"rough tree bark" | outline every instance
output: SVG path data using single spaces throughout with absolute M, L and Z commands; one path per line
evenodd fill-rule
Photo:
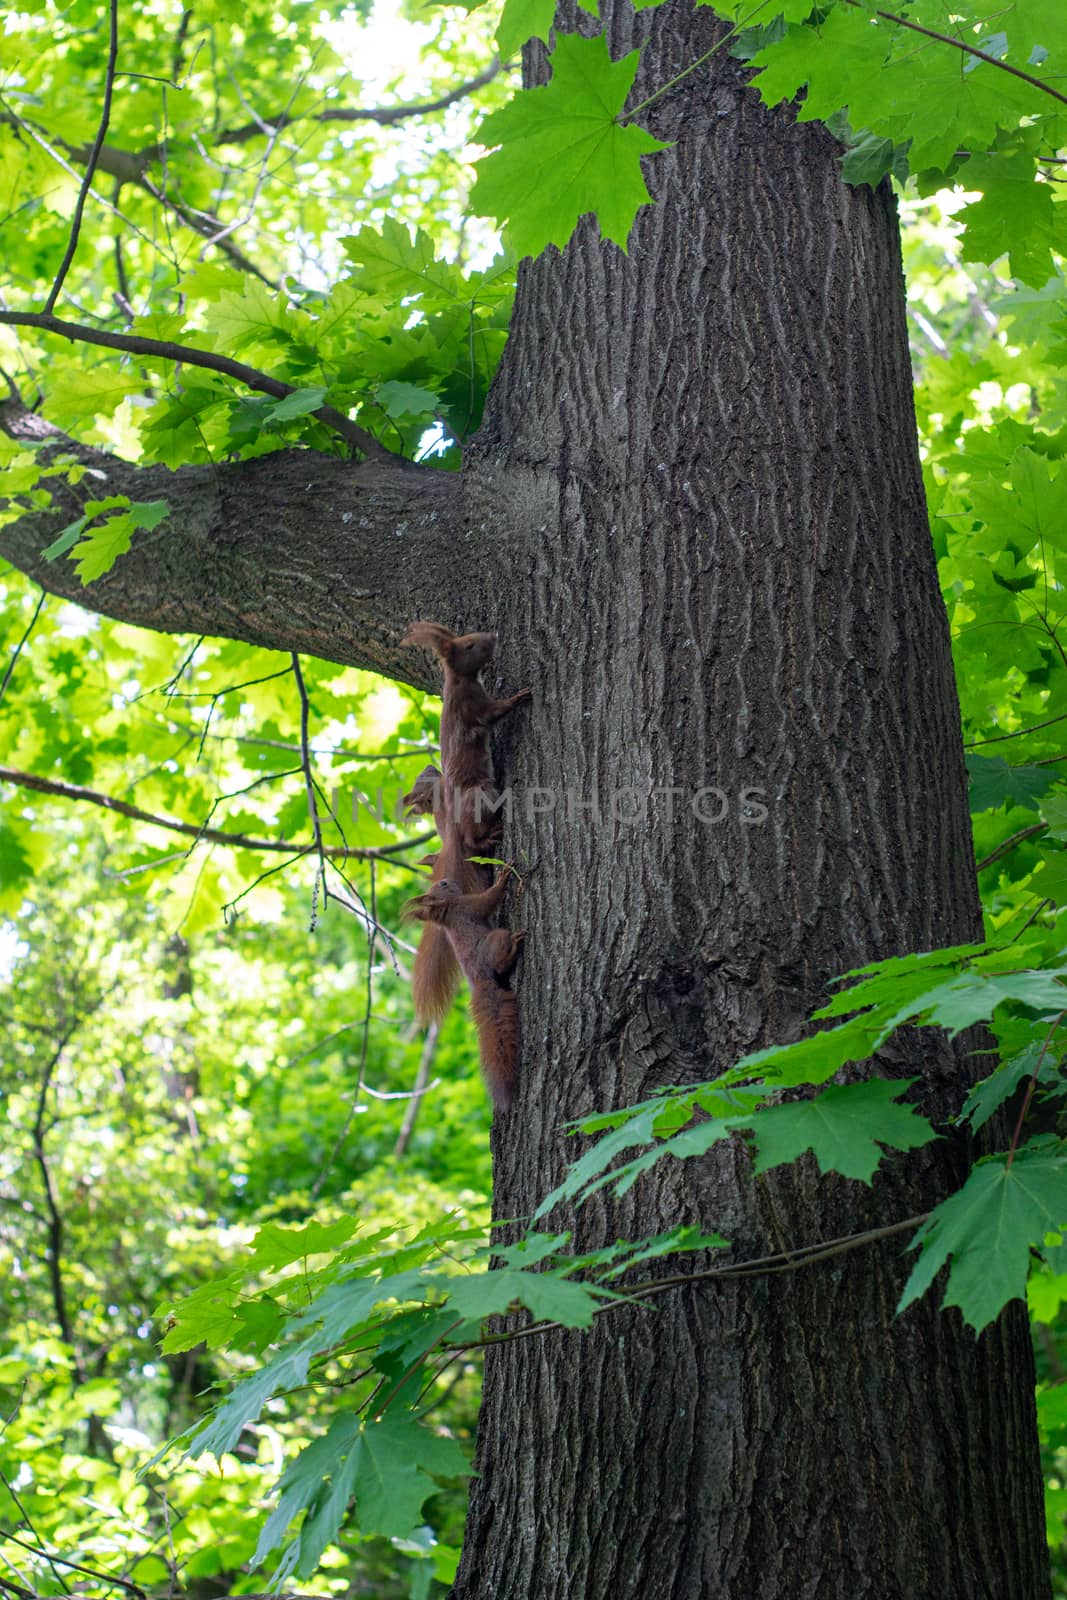
M 510 344 L 460 485 L 414 470 L 273 456 L 215 474 L 191 469 L 164 491 L 190 512 L 163 541 L 88 591 L 89 604 L 153 627 L 208 631 L 366 664 L 418 683 L 433 675 L 394 642 L 413 614 L 502 631 L 501 682 L 534 685 L 536 707 L 504 735 L 509 783 L 543 810 L 513 813 L 508 846 L 540 861 L 521 909 L 529 933 L 520 984 L 525 1043 L 519 1108 L 494 1124 L 497 1215 L 529 1214 L 575 1152 L 560 1127 L 574 1113 L 638 1098 L 660 1084 L 708 1077 L 759 1044 L 795 1036 L 832 975 L 875 957 L 972 938 L 980 929 L 946 620 L 938 592 L 917 460 L 895 212 L 890 194 L 843 186 L 828 133 L 764 109 L 723 54 L 656 103 L 641 119 L 676 146 L 647 169 L 658 205 L 641 213 L 626 259 L 584 227 L 570 246 L 523 267 Z M 1039 1600 L 1048 1593 L 1027 1325 L 1017 1304 L 978 1340 L 930 1297 L 893 1319 L 907 1264 L 896 1241 L 791 1275 L 688 1289 L 602 1320 L 590 1335 L 556 1334 L 493 1348 L 487 1360 L 476 1482 L 455 1600 L 692 1600 Z M 960 1180 L 962 1152 L 947 1138 L 866 1188 L 799 1168 L 755 1182 L 742 1147 L 655 1173 L 620 1203 L 591 1203 L 576 1219 L 583 1243 L 698 1222 L 729 1237 L 738 1260 L 921 1212 Z M 602 2 L 613 55 L 648 39 L 634 103 L 710 47 L 717 24 L 681 0 L 646 13 Z M 937 1116 L 957 1103 L 967 1064 L 937 1040 L 915 1034 L 885 1059 L 894 1074 L 922 1076 L 924 1106 Z M 28 518 L 0 538 L 0 551 L 53 588 L 65 578 L 35 556 L 56 519 Z M 729 797 L 722 822 L 699 821 L 689 797 L 714 785 Z M 741 795 L 758 788 L 767 819 Z

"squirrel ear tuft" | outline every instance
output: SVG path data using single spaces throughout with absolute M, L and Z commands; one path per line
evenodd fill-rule
M 416 645 L 433 650 L 444 660 L 455 636 L 441 625 L 427 620 L 420 620 L 413 623 L 399 642 L 403 645 Z

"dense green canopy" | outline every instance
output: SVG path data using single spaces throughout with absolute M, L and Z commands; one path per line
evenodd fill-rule
M 9 1130 L 0 1165 L 0 1263 L 6 1314 L 0 1369 L 0 1575 L 39 1593 L 111 1592 L 103 1575 L 158 1593 L 259 1591 L 253 1554 L 309 1592 L 423 1595 L 455 1569 L 484 1319 L 518 1301 L 537 1319 L 583 1327 L 645 1257 L 709 1245 L 685 1232 L 576 1262 L 563 1239 L 538 1233 L 487 1275 L 488 1112 L 464 1015 L 423 1039 L 412 1024 L 399 913 L 429 836 L 397 804 L 437 746 L 436 702 L 354 666 L 111 621 L 62 597 L 174 534 L 165 496 L 101 493 L 94 447 L 141 467 L 217 466 L 304 447 L 341 459 L 389 453 L 457 469 L 506 339 L 518 259 L 566 244 L 580 215 L 595 212 L 606 250 L 624 248 L 660 145 L 627 101 L 636 59 L 613 61 L 590 8 L 554 35 L 552 0 L 506 0 L 501 16 L 483 6 L 172 3 L 110 9 L 77 0 L 16 7 L 0 36 L 0 368 L 12 395 L 1 422 L 0 593 L 0 1015 L 0 1078 Z M 621 1153 L 625 1185 L 666 1152 L 684 1158 L 733 1131 L 754 1143 L 758 1171 L 813 1149 L 823 1169 L 867 1181 L 880 1162 L 933 1136 L 891 1083 L 842 1084 L 754 1116 L 762 1088 L 821 1084 L 909 1019 L 954 1030 L 991 1017 L 1006 1063 L 967 1103 L 976 1128 L 1013 1095 L 1015 1134 L 918 1233 L 914 1297 L 949 1263 L 946 1297 L 978 1329 L 1025 1293 L 1036 1329 L 1050 1529 L 1067 1595 L 1062 1518 L 1067 1508 L 1066 1153 L 1061 1139 L 1067 729 L 1067 381 L 1067 34 L 1058 0 L 880 9 L 857 0 L 768 0 L 756 8 L 714 4 L 759 93 L 830 124 L 848 183 L 899 183 L 923 467 L 955 654 L 987 935 L 994 946 L 884 964 L 831 1010 L 835 1033 L 748 1061 L 725 1082 L 639 1106 L 571 1169 L 567 1194 L 588 1193 Z M 62 483 L 82 510 L 32 564 L 14 542 Z M 541 38 L 538 87 L 518 91 L 518 49 Z M 161 1446 L 200 1428 L 196 1461 Z

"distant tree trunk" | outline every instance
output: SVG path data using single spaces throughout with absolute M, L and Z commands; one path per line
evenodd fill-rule
M 526 1044 L 520 1103 L 494 1127 L 497 1216 L 529 1215 L 576 1151 L 561 1125 L 578 1112 L 634 1101 L 661 1084 L 710 1077 L 756 1046 L 794 1037 L 831 976 L 867 960 L 981 936 L 956 698 L 917 456 L 896 215 L 891 193 L 844 186 L 829 133 L 764 109 L 724 52 L 641 117 L 677 148 L 648 166 L 658 205 L 642 212 L 626 259 L 585 226 L 571 246 L 523 267 L 511 337 L 464 483 L 470 527 L 489 539 L 476 617 L 493 617 L 502 634 L 502 681 L 535 688 L 530 717 L 507 730 L 508 776 L 519 806 L 508 841 L 540 864 L 512 921 L 529 929 L 520 985 Z M 555 1333 L 489 1351 L 472 1507 L 455 1600 L 829 1600 L 1004 1600 L 1048 1595 L 1027 1324 L 1018 1304 L 979 1340 L 931 1297 L 893 1318 L 907 1266 L 897 1239 L 791 1275 L 693 1287 L 602 1319 L 591 1334 Z M 867 1188 L 802 1167 L 755 1182 L 740 1143 L 646 1177 L 622 1202 L 591 1202 L 575 1219 L 583 1245 L 698 1222 L 730 1238 L 737 1260 L 920 1213 L 961 1180 L 961 1153 L 946 1139 Z M 613 56 L 648 38 L 634 103 L 709 47 L 718 24 L 676 3 L 635 17 L 628 4 L 603 7 Z M 924 1077 L 923 1106 L 937 1116 L 956 1106 L 967 1063 L 938 1039 L 916 1033 L 885 1057 L 894 1074 Z M 722 822 L 699 821 L 689 801 L 711 787 L 727 796 Z

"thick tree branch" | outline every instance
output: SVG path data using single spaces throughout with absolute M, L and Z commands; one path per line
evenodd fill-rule
M 57 335 L 74 343 L 87 343 L 129 354 L 159 358 L 216 372 L 228 376 L 254 390 L 281 399 L 296 391 L 296 386 L 274 378 L 228 356 L 167 341 L 116 332 L 61 320 L 49 314 L 0 311 L 0 325 L 34 328 Z M 389 458 L 392 454 L 375 437 L 332 406 L 325 405 L 316 409 L 312 414 L 369 458 Z
M 421 688 L 437 690 L 440 682 L 426 654 L 398 645 L 409 621 L 424 613 L 459 623 L 468 614 L 485 550 L 462 532 L 460 476 L 394 459 L 356 464 L 308 450 L 286 450 L 245 462 L 169 469 L 156 465 L 142 469 L 66 437 L 40 416 L 11 403 L 0 406 L 0 429 L 49 453 L 55 448 L 89 468 L 82 486 L 74 490 L 61 475 L 49 481 L 54 503 L 0 530 L 0 555 L 53 594 L 107 616 L 163 632 L 218 636 L 363 667 Z M 108 574 L 83 588 L 69 559 L 43 560 L 41 553 L 61 529 L 81 514 L 84 495 L 126 494 L 133 500 L 166 499 L 171 514 L 156 530 L 136 536 L 132 548 Z

